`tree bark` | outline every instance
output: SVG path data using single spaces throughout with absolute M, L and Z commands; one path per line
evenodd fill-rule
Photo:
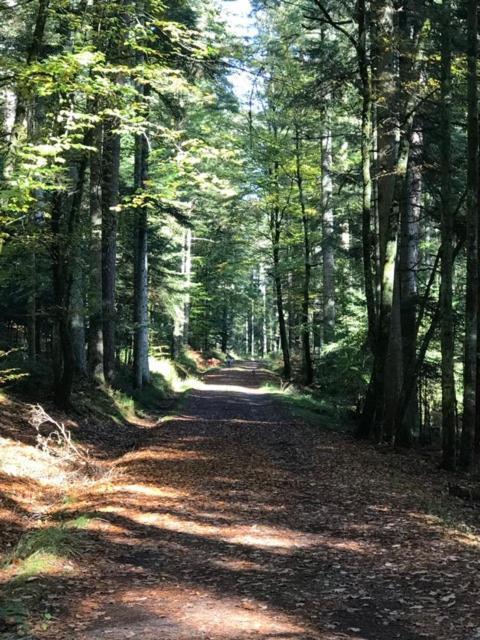
M 119 134 L 114 131 L 116 124 L 112 119 L 105 123 L 104 132 L 102 166 L 103 181 L 102 186 L 102 278 L 103 318 L 104 374 L 108 384 L 113 381 L 115 373 L 116 299 L 116 255 L 117 233 L 117 213 L 115 209 L 119 201 L 119 181 L 121 144 Z
M 306 207 L 305 200 L 301 162 L 300 132 L 297 125 L 295 133 L 296 177 L 303 229 L 304 269 L 301 316 L 301 339 L 303 380 L 306 385 L 312 384 L 314 376 L 313 366 L 311 353 L 310 334 L 310 293 L 311 271 L 311 253 L 310 230 L 310 223 Z
M 96 124 L 92 136 L 92 145 L 96 150 L 90 152 L 90 247 L 88 300 L 89 320 L 88 343 L 88 372 L 92 380 L 102 384 L 105 380 L 103 365 L 103 328 L 102 305 L 102 164 L 103 128 L 101 124 Z
M 467 51 L 468 99 L 468 144 L 467 155 L 468 165 L 467 188 L 467 216 L 466 225 L 467 277 L 465 315 L 464 383 L 464 405 L 461 444 L 458 463 L 464 469 L 470 469 L 473 460 L 475 433 L 476 407 L 477 338 L 478 274 L 478 149 L 479 133 L 477 72 L 478 46 L 478 0 L 469 0 L 467 7 Z
M 334 213 L 332 201 L 332 195 L 333 187 L 331 174 L 332 160 L 332 138 L 328 125 L 324 131 L 322 142 L 321 175 L 321 198 L 322 220 L 322 273 L 323 295 L 323 341 L 326 345 L 335 339 L 335 318 L 336 314 L 335 301 L 335 244 Z
M 150 382 L 149 364 L 148 360 L 149 352 L 148 292 L 148 224 L 147 207 L 142 203 L 136 212 L 136 227 L 134 269 L 134 385 L 141 390 L 145 383 Z M 146 189 L 148 178 L 149 147 L 146 132 L 135 135 L 134 191 L 140 194 Z M 145 25 L 145 2 L 141 0 L 136 0 L 137 13 L 140 24 Z M 140 85 L 136 88 L 141 96 L 148 97 L 149 89 L 144 85 Z M 140 64 L 144 62 L 144 53 L 139 53 L 137 62 Z
M 454 470 L 456 462 L 456 420 L 455 409 L 456 405 L 454 367 L 454 328 L 453 305 L 453 280 L 454 274 L 453 245 L 454 225 L 452 205 L 451 160 L 451 107 L 452 99 L 451 84 L 452 66 L 451 19 L 451 0 L 443 0 L 442 14 L 441 63 L 441 94 L 440 98 L 441 136 L 441 236 L 442 246 L 441 269 L 440 310 L 441 352 L 442 422 L 442 466 L 449 470 Z
M 417 278 L 419 254 L 418 252 L 419 226 L 422 196 L 422 150 L 423 140 L 419 123 L 416 129 L 412 130 L 411 153 L 406 182 L 406 195 L 401 214 L 401 230 L 399 275 L 400 281 L 400 304 L 403 375 L 407 374 L 410 363 L 415 360 L 417 343 L 417 305 L 418 293 Z M 412 393 L 412 399 L 401 423 L 397 428 L 395 435 L 395 442 L 397 446 L 410 446 L 412 438 L 412 432 L 417 420 L 417 414 L 416 393 Z M 405 382 L 401 381 L 401 387 Z

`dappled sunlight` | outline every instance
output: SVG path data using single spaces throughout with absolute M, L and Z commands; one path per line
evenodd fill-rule
M 159 637 L 180 640 L 190 640 L 194 638 L 209 638 L 213 640 L 241 640 L 251 638 L 304 639 L 310 636 L 308 627 L 302 622 L 252 598 L 222 597 L 203 588 L 190 589 L 165 587 L 161 588 L 151 587 L 147 589 L 135 589 L 124 591 L 107 607 L 108 619 L 112 621 L 106 626 L 97 626 L 94 631 L 86 633 L 85 638 L 91 640 L 112 637 L 118 638 L 141 637 L 147 640 L 152 640 Z M 132 635 L 122 635 L 124 618 L 129 620 L 128 628 Z
M 277 554 L 290 554 L 302 549 L 309 549 L 317 547 L 359 554 L 373 552 L 374 546 L 363 541 L 337 538 L 318 534 L 309 534 L 279 526 L 275 527 L 257 524 L 229 524 L 227 520 L 234 520 L 233 516 L 226 516 L 221 512 L 195 513 L 193 517 L 186 515 L 180 517 L 171 513 L 162 513 L 154 510 L 146 511 L 140 511 L 132 505 L 110 505 L 97 508 L 98 513 L 113 514 L 128 518 L 132 523 L 186 535 L 193 536 L 254 549 L 264 550 Z M 211 518 L 212 522 L 201 522 L 197 518 Z M 125 527 L 119 527 L 118 532 L 125 531 Z
M 138 494 L 158 498 L 180 498 L 188 496 L 188 492 L 163 486 L 139 484 L 118 484 L 111 487 L 111 490 L 115 492 L 124 492 L 132 494 Z
M 158 461 L 169 460 L 200 460 L 205 461 L 210 459 L 210 457 L 197 451 L 183 450 L 177 448 L 173 449 L 157 447 L 146 450 L 140 450 L 125 456 L 116 464 L 120 467 L 125 464 L 138 461 L 145 462 L 150 462 L 154 463 Z
M 266 396 L 270 395 L 271 391 L 263 388 L 251 387 L 229 384 L 206 383 L 199 381 L 194 381 L 192 384 L 192 389 L 211 392 L 236 393 L 250 395 Z
M 401 494 L 396 477 L 382 484 L 352 461 L 353 443 L 342 441 L 342 449 L 331 434 L 318 434 L 291 419 L 262 391 L 256 399 L 249 386 L 220 385 L 221 375 L 210 385 L 202 385 L 189 396 L 182 415 L 173 417 L 135 442 L 136 448 L 112 460 L 110 474 L 91 484 L 71 488 L 53 516 L 61 529 L 73 518 L 87 518 L 83 532 L 72 541 L 81 552 L 68 569 L 69 558 L 62 558 L 55 569 L 35 573 L 59 585 L 64 609 L 57 619 L 64 636 L 51 629 L 39 637 L 74 637 L 80 640 L 194 640 L 371 640 L 386 637 L 418 640 L 417 626 L 430 606 L 429 625 L 437 630 L 445 623 L 436 619 L 445 597 L 464 617 L 469 608 L 444 580 L 474 567 L 479 542 L 474 535 L 447 527 L 442 518 L 425 513 L 413 494 Z M 407 567 L 404 561 L 406 551 L 411 561 Z M 253 379 L 248 371 L 245 385 Z
M 221 557 L 223 558 L 214 558 L 210 560 L 211 564 L 220 568 L 220 569 L 237 572 L 261 572 L 265 570 L 259 563 L 237 558 Z
M 285 551 L 312 547 L 316 542 L 316 537 L 286 529 L 257 525 L 224 525 L 204 524 L 190 518 L 182 518 L 169 514 L 163 514 L 156 512 L 136 512 L 129 509 L 128 517 L 139 524 L 153 526 L 170 531 L 208 538 L 249 547 Z M 125 509 L 106 508 L 104 510 L 125 512 Z
M 30 478 L 42 484 L 56 486 L 62 485 L 66 483 L 69 473 L 67 465 L 57 458 L 35 447 L 4 438 L 0 438 L 0 472 L 13 477 L 22 478 Z

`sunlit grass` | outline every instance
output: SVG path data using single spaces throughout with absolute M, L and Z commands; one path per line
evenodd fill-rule
M 330 397 L 326 397 L 317 392 L 299 389 L 294 386 L 283 389 L 269 383 L 261 387 L 261 392 L 264 393 L 274 395 L 290 412 L 294 416 L 303 420 L 317 424 L 321 418 L 321 425 L 330 428 L 337 430 L 347 429 L 349 426 L 349 421 L 346 415 L 346 408 L 342 406 L 337 405 Z
M 14 565 L 16 569 L 15 576 L 30 576 L 42 573 L 48 573 L 54 570 L 67 559 L 81 555 L 78 546 L 78 531 L 88 527 L 91 518 L 83 516 L 59 525 L 36 529 L 27 533 L 20 539 L 15 548 L 5 562 L 5 567 Z

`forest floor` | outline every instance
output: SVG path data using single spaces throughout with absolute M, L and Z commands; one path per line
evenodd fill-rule
M 292 417 L 283 403 L 264 387 L 273 377 L 258 364 L 246 362 L 211 373 L 185 397 L 174 416 L 137 424 L 122 450 L 122 434 L 118 435 L 113 456 L 107 439 L 104 452 L 96 451 L 109 471 L 69 492 L 43 515 L 42 526 L 61 532 L 66 556 L 43 571 L 18 574 L 18 564 L 3 574 L 3 590 L 30 609 L 30 626 L 0 629 L 1 638 L 112 640 L 139 638 L 146 640 L 395 640 L 474 640 L 480 638 L 480 513 L 447 493 L 448 476 L 417 456 L 393 455 Z M 23 495 L 17 487 L 15 497 L 19 524 L 32 499 L 31 488 Z

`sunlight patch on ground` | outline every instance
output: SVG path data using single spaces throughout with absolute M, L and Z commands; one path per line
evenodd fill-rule
M 126 485 L 119 484 L 112 487 L 112 491 L 119 492 L 125 492 L 135 494 L 140 494 L 146 496 L 165 498 L 180 498 L 189 496 L 187 492 L 163 486 L 161 487 L 155 485 L 133 484 L 124 484 Z
M 0 473 L 20 478 L 30 478 L 44 485 L 61 485 L 66 483 L 69 475 L 66 466 L 59 460 L 35 447 L 26 444 L 18 443 L 8 439 L 0 438 Z
M 140 525 L 151 526 L 161 529 L 187 535 L 199 536 L 209 539 L 219 540 L 226 543 L 266 550 L 276 553 L 284 554 L 299 549 L 306 549 L 322 546 L 334 550 L 352 552 L 359 554 L 365 554 L 372 551 L 372 547 L 366 543 L 347 539 L 337 539 L 315 534 L 308 534 L 284 528 L 261 525 L 236 525 L 199 522 L 191 518 L 183 518 L 168 514 L 159 513 L 155 511 L 141 512 L 125 507 L 107 506 L 99 510 L 105 513 L 114 513 L 125 516 Z M 218 517 L 223 519 L 223 514 L 219 512 Z M 215 514 L 209 514 L 213 518 Z
M 135 462 L 156 462 L 166 460 L 201 460 L 206 461 L 212 458 L 196 451 L 162 448 L 154 448 L 156 449 L 140 450 L 125 456 L 118 462 L 117 466 L 121 466 L 126 463 Z
M 224 557 L 219 559 L 212 559 L 211 564 L 225 570 L 239 572 L 244 572 L 252 571 L 259 572 L 263 571 L 263 567 L 258 563 L 246 560 L 233 558 Z
M 215 640 L 242 640 L 254 637 L 260 639 L 275 638 L 279 640 L 308 637 L 308 631 L 303 624 L 294 619 L 251 598 L 223 597 L 212 594 L 201 588 L 195 589 L 166 587 L 159 589 L 154 588 L 133 590 L 119 594 L 107 609 L 108 617 L 112 622 L 107 626 L 102 623 L 83 637 L 89 640 L 113 637 L 117 639 L 141 637 L 145 640 L 190 640 L 194 637 Z
M 257 395 L 261 396 L 270 394 L 271 393 L 268 389 L 258 388 L 254 388 L 236 385 L 226 384 L 214 384 L 210 383 L 206 384 L 200 381 L 194 381 L 190 387 L 196 390 L 210 392 L 237 393 L 251 395 Z

